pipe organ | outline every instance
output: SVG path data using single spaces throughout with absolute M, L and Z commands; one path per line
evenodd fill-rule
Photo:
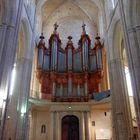
M 57 25 L 55 25 L 55 27 L 54 31 L 49 40 L 49 45 L 47 48 L 44 42 L 44 38 L 43 33 L 40 37 L 40 40 L 37 46 L 37 50 L 38 54 L 37 59 L 37 77 L 41 85 L 41 90 L 42 98 L 45 99 L 50 99 L 55 102 L 59 101 L 60 102 L 73 102 L 87 101 L 90 99 L 90 95 L 95 92 L 98 92 L 103 89 L 99 89 L 101 84 L 104 76 L 104 65 L 103 61 L 104 57 L 104 48 L 100 41 L 100 37 L 98 36 L 96 37 L 96 41 L 94 47 L 91 47 L 91 41 L 85 30 L 85 25 L 81 26 L 83 27 L 83 31 L 80 39 L 78 44 L 78 48 L 75 48 L 73 45 L 71 36 L 68 37 L 68 41 L 66 47 L 67 48 L 62 48 L 61 45 L 61 41 L 57 32 Z

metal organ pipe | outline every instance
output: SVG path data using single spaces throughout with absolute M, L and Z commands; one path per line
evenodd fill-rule
M 69 40 L 67 44 L 67 48 L 66 46 L 67 52 L 67 63 L 68 67 L 67 65 L 68 69 L 68 86 L 67 84 L 68 88 L 68 96 L 71 96 L 72 94 L 73 87 L 72 82 L 72 75 L 73 63 L 72 59 L 73 61 L 73 45 L 71 39 L 72 41 L 72 37 L 70 35 L 68 38 Z
M 49 71 L 49 57 L 45 51 L 44 55 L 43 68 L 44 71 Z
M 43 48 L 39 48 L 38 51 L 38 68 L 41 69 L 42 69 L 43 65 L 44 53 L 44 49 Z
M 57 41 L 53 40 L 52 42 L 51 51 L 51 70 L 56 71 L 57 69 L 57 50 L 58 46 L 57 45 Z
M 72 94 L 72 87 L 73 89 L 72 84 L 72 77 L 70 75 L 68 78 L 68 96 L 71 96 Z
M 102 67 L 102 50 L 101 49 L 97 47 L 96 52 L 97 65 L 97 69 L 101 69 Z
M 87 71 L 88 69 L 88 60 L 89 62 L 88 57 L 88 50 L 89 52 L 88 47 L 88 40 L 86 38 L 85 41 L 83 43 L 83 48 L 82 46 L 83 54 L 83 70 Z
M 68 57 L 68 70 L 72 70 L 72 49 L 70 48 L 68 48 L 68 55 L 67 53 Z
M 84 86 L 85 90 L 85 94 L 87 97 L 88 93 L 88 84 L 86 80 Z
M 68 96 L 71 96 L 72 94 L 72 87 L 73 89 L 72 83 L 72 79 L 71 74 L 68 74 Z M 68 70 L 72 70 L 72 51 L 70 47 L 68 50 Z
M 38 69 L 42 69 L 43 68 L 44 54 L 45 45 L 43 33 L 42 33 L 40 37 L 40 39 L 37 49 L 38 47 L 38 52 L 37 63 L 37 67 Z
M 55 81 L 53 81 L 52 88 L 52 95 L 55 96 L 56 92 L 56 85 Z
M 60 87 L 60 96 L 63 96 L 63 84 L 61 82 Z

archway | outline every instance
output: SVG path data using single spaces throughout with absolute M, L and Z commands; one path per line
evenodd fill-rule
M 62 140 L 79 140 L 79 120 L 76 116 L 70 115 L 68 115 L 62 118 Z

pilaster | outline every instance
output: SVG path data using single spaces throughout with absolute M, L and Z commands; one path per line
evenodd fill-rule
M 55 140 L 55 135 L 54 137 L 55 133 L 54 134 L 55 131 L 55 112 L 53 111 L 51 111 L 51 140 Z
M 90 116 L 89 112 L 85 112 L 85 132 L 86 140 L 91 140 L 90 133 L 90 129 L 91 131 L 90 127 L 90 123 L 89 119 L 90 121 Z
M 81 135 L 81 140 L 86 140 L 85 135 L 85 121 L 84 112 L 81 112 L 81 133 L 82 137 Z

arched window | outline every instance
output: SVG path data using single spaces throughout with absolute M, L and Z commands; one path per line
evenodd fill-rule
M 43 124 L 41 127 L 41 133 L 46 133 L 46 126 Z
M 133 96 L 132 86 L 131 81 L 129 70 L 127 66 L 125 66 L 125 73 L 126 79 L 128 90 L 128 92 L 129 96 Z
M 124 65 L 124 69 L 126 81 L 128 91 L 128 95 L 131 96 L 133 96 L 133 92 L 132 87 L 130 74 L 128 66 L 128 62 L 127 58 L 126 51 L 124 48 L 124 42 L 122 39 L 121 45 L 123 50 L 122 51 L 122 55 L 123 59 L 122 57 Z
M 113 0 L 109 1 L 111 0 L 107 0 L 107 3 L 109 11 L 111 10 L 111 12 L 113 8 L 114 10 L 115 6 L 115 1 Z

